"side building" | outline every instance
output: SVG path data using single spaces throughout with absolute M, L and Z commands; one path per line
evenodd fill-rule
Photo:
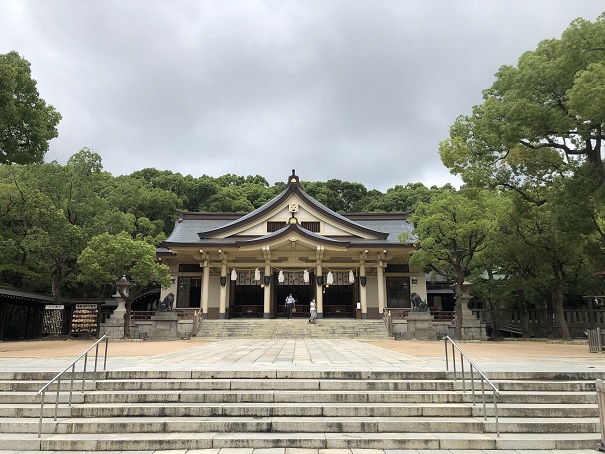
M 407 213 L 369 213 L 339 214 L 329 209 L 310 196 L 302 188 L 294 170 L 289 177 L 284 191 L 261 207 L 248 214 L 182 212 L 169 238 L 157 250 L 157 257 L 170 267 L 173 285 L 162 292 L 161 299 L 173 293 L 176 308 L 202 308 L 204 318 L 213 319 L 248 317 L 276 318 L 283 316 L 285 299 L 291 293 L 297 301 L 297 315 L 308 316 L 309 302 L 315 299 L 319 318 L 352 317 L 375 319 L 382 317 L 384 307 L 410 307 L 410 293 L 415 292 L 425 301 L 427 297 L 425 274 L 410 272 L 408 263 L 415 246 L 399 242 L 400 234 L 413 231 Z

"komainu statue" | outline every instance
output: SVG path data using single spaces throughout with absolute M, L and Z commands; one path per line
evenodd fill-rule
M 169 293 L 162 301 L 158 302 L 157 309 L 160 312 L 166 312 L 173 311 L 173 305 L 175 296 L 173 293 Z
M 423 312 L 428 311 L 428 306 L 427 302 L 422 300 L 422 299 L 418 294 L 414 292 L 415 293 L 411 293 L 410 298 L 411 302 L 412 310 L 413 311 Z

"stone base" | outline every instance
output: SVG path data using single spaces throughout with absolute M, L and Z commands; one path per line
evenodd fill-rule
M 406 317 L 407 325 L 407 330 L 402 334 L 402 338 L 406 339 L 427 340 L 435 340 L 438 338 L 436 329 L 433 326 L 433 317 L 429 311 L 410 311 Z
M 179 338 L 178 329 L 178 316 L 176 312 L 156 312 L 154 316 L 152 317 L 153 325 L 149 334 L 148 339 L 153 340 L 173 340 Z
M 475 340 L 488 341 L 485 324 L 476 319 L 468 321 L 468 322 L 463 319 L 462 334 L 462 340 Z M 454 340 L 455 326 L 455 322 L 454 320 L 448 329 L 448 335 Z

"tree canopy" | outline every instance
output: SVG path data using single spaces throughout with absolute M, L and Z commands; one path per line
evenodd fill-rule
M 506 65 L 501 67 L 492 86 L 483 92 L 483 103 L 473 107 L 471 116 L 459 116 L 450 129 L 450 138 L 440 143 L 440 152 L 443 162 L 453 173 L 460 174 L 466 183 L 511 188 L 525 194 L 525 187 L 551 184 L 555 178 L 573 176 L 580 165 L 587 164 L 595 170 L 594 177 L 599 183 L 603 181 L 602 147 L 605 136 L 605 117 L 600 100 L 605 99 L 605 13 L 594 22 L 579 18 L 572 23 L 559 39 L 542 40 L 535 50 L 523 53 L 516 66 Z M 537 202 L 544 201 L 537 193 Z
M 52 105 L 48 105 L 40 96 L 36 87 L 36 82 L 31 76 L 30 63 L 13 50 L 6 54 L 0 54 L 0 164 L 15 164 L 41 163 L 48 149 L 50 140 L 58 136 L 56 127 L 62 118 Z

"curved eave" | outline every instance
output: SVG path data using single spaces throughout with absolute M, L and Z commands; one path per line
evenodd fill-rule
M 342 223 L 357 231 L 370 235 L 375 236 L 380 239 L 385 239 L 388 237 L 388 233 L 378 231 L 368 228 L 353 221 L 331 210 L 318 202 L 305 192 L 298 186 L 294 192 L 302 198 L 307 201 L 327 217 L 338 223 Z
M 285 227 L 273 233 L 260 237 L 248 240 L 239 240 L 235 242 L 238 247 L 246 247 L 260 245 L 277 241 L 294 233 L 303 238 L 315 243 L 346 248 L 350 247 L 350 241 L 342 241 L 314 234 L 296 224 L 290 224 Z
M 263 216 L 267 212 L 272 210 L 275 205 L 282 203 L 288 198 L 291 192 L 289 187 L 280 194 L 270 201 L 261 207 L 244 216 L 221 227 L 208 231 L 198 233 L 199 239 L 204 239 L 220 235 L 238 228 L 239 227 L 247 224 Z
M 272 211 L 276 206 L 285 202 L 293 195 L 297 195 L 301 199 L 306 201 L 316 210 L 337 223 L 343 224 L 356 231 L 382 239 L 388 238 L 388 233 L 373 230 L 357 223 L 331 210 L 318 202 L 304 191 L 299 184 L 295 185 L 290 185 L 280 194 L 264 205 L 256 210 L 244 216 L 221 227 L 211 230 L 198 233 L 199 239 L 205 239 L 224 234 L 237 229 L 252 222 L 262 217 L 268 212 Z

